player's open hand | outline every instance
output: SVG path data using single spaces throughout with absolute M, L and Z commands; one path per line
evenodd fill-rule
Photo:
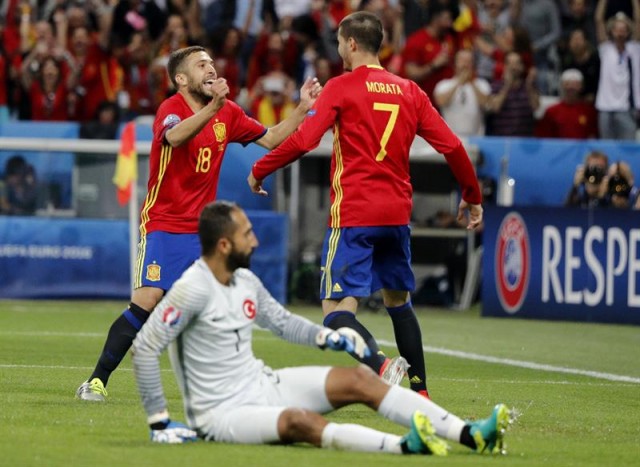
M 315 76 L 314 78 L 308 78 L 303 85 L 300 90 L 300 104 L 304 106 L 306 110 L 312 109 L 311 108 L 322 91 L 322 87 Z
M 483 217 L 483 207 L 479 204 L 470 204 L 463 200 L 462 199 L 459 205 L 457 218 L 458 222 L 463 222 L 465 218 L 465 213 L 467 210 L 469 214 L 468 218 L 467 227 L 468 230 L 474 230 L 481 224 Z
M 324 328 L 316 335 L 316 344 L 322 349 L 327 348 L 338 351 L 344 351 L 355 357 L 364 358 L 370 356 L 371 352 L 361 335 L 352 329 L 346 327 L 342 327 L 334 331 L 328 328 Z
M 262 187 L 262 180 L 257 180 L 254 176 L 252 172 L 250 172 L 247 181 L 252 192 L 263 196 L 268 196 L 268 192 Z

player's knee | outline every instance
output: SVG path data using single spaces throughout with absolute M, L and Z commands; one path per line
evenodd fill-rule
M 278 421 L 278 429 L 281 441 L 286 443 L 301 442 L 307 442 L 318 445 L 322 430 L 326 423 L 325 419 L 320 415 L 314 412 L 308 410 L 295 408 L 290 408 L 283 411 Z
M 350 386 L 354 392 L 355 398 L 361 402 L 368 403 L 373 402 L 375 398 L 375 390 L 380 384 L 384 384 L 372 369 L 365 365 L 360 365 L 357 367 L 353 368 L 350 374 Z

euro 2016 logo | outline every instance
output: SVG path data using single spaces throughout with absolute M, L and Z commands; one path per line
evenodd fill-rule
M 499 228 L 494 265 L 497 294 L 500 302 L 505 311 L 513 314 L 519 310 L 527 294 L 530 272 L 530 255 L 529 238 L 526 226 L 521 216 L 514 212 L 506 214 Z

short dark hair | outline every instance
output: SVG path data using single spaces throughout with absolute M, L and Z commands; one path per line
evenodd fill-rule
M 175 80 L 175 75 L 180 72 L 180 68 L 184 62 L 187 57 L 194 53 L 207 51 L 204 47 L 200 46 L 191 46 L 185 48 L 179 49 L 175 51 L 170 54 L 168 62 L 167 67 L 168 74 L 172 84 L 177 90 L 178 86 Z
M 223 200 L 219 200 L 208 204 L 204 207 L 200 215 L 199 221 L 198 232 L 201 245 L 202 256 L 207 256 L 213 253 L 219 240 L 226 236 L 230 236 L 234 231 L 236 227 L 235 223 L 231 216 L 232 211 L 241 209 L 236 203 Z
M 375 14 L 369 12 L 361 11 L 346 16 L 340 23 L 339 28 L 339 32 L 344 39 L 353 38 L 358 45 L 364 50 L 374 54 L 378 54 L 383 40 L 383 29 L 381 21 Z
M 442 14 L 448 12 L 453 20 L 459 15 L 459 8 L 457 5 L 449 4 L 438 1 L 430 1 L 428 8 L 428 19 L 427 24 L 431 23 L 438 17 Z

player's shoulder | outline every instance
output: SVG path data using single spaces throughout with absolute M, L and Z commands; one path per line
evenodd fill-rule
M 162 102 L 158 108 L 158 114 L 164 110 L 169 109 L 180 109 L 185 107 L 186 103 L 183 97 L 178 93 L 177 93 L 167 98 Z
M 166 99 L 160 104 L 156 113 L 156 122 L 162 122 L 164 127 L 165 126 L 172 123 L 174 124 L 187 117 L 189 109 L 184 100 L 179 94 L 174 94 L 174 95 Z M 177 120 L 176 122 L 168 121 L 167 123 L 167 118 L 173 118 Z
M 252 282 L 260 282 L 260 280 L 250 269 L 244 268 L 238 268 L 234 273 L 234 278 L 238 280 Z

